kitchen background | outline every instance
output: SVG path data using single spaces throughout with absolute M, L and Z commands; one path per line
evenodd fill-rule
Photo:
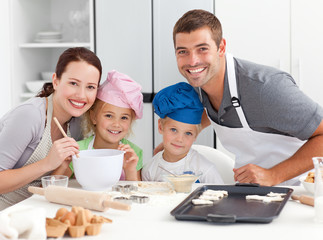
M 292 74 L 301 89 L 313 99 L 323 105 L 323 96 L 321 92 L 323 88 L 323 66 L 321 58 L 323 54 L 323 1 L 318 0 L 151 0 L 3 0 L 0 3 L 0 24 L 1 28 L 0 49 L 0 67 L 1 77 L 0 100 L 0 116 L 21 102 L 34 95 L 32 83 L 51 80 L 42 78 L 40 72 L 54 71 L 58 57 L 67 47 L 83 46 L 95 51 L 101 60 L 104 69 L 102 81 L 106 78 L 107 72 L 113 69 L 126 73 L 142 85 L 144 97 L 144 118 L 136 122 L 131 140 L 144 149 L 144 162 L 152 157 L 153 148 L 161 142 L 156 126 L 157 117 L 153 112 L 151 101 L 154 93 L 171 84 L 186 80 L 178 73 L 172 39 L 172 29 L 176 21 L 188 10 L 199 8 L 215 13 L 222 23 L 224 37 L 227 41 L 227 51 L 237 57 L 278 68 Z M 210 127 L 199 135 L 197 143 L 215 147 L 225 152 Z

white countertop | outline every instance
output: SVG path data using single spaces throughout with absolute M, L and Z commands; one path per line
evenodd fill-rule
M 166 195 L 161 196 L 151 195 L 148 203 L 142 204 L 133 203 L 130 211 L 123 211 L 111 209 L 105 212 L 97 212 L 93 211 L 94 214 L 104 216 L 114 220 L 111 224 L 103 224 L 100 235 L 94 236 L 87 236 L 77 239 L 99 239 L 120 240 L 127 239 L 131 240 L 138 239 L 154 239 L 200 239 L 204 238 L 217 239 L 222 239 L 226 238 L 235 239 L 284 239 L 300 239 L 304 240 L 314 236 L 321 236 L 317 239 L 322 239 L 323 224 L 318 224 L 314 222 L 314 208 L 291 200 L 287 202 L 279 216 L 270 223 L 261 224 L 255 223 L 213 224 L 215 223 L 192 221 L 179 221 L 169 214 L 178 204 L 189 195 L 181 193 L 180 194 Z M 61 205 L 48 202 L 43 196 L 34 195 L 16 205 L 29 205 L 46 208 L 47 217 L 53 218 L 57 210 L 64 205 Z M 308 194 L 301 185 L 298 187 L 292 187 L 295 194 Z M 62 239 L 72 239 L 69 236 Z M 201 185 L 194 185 L 195 188 Z M 63 206 L 70 209 L 70 207 Z

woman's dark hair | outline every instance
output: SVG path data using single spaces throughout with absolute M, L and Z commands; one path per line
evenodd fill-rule
M 99 70 L 100 75 L 99 82 L 101 77 L 102 72 L 102 68 L 101 63 L 98 57 L 90 50 L 86 48 L 82 47 L 76 47 L 74 48 L 70 48 L 64 51 L 60 56 L 57 63 L 55 72 L 58 79 L 60 79 L 62 75 L 65 71 L 67 66 L 70 62 L 75 62 L 84 61 L 93 66 Z M 54 89 L 52 83 L 45 83 L 40 93 L 37 94 L 37 97 L 46 97 L 50 95 L 54 92 Z

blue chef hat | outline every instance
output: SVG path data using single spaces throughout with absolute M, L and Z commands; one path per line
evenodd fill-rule
M 181 82 L 174 85 L 165 88 L 158 92 L 154 98 L 153 103 L 154 108 L 156 113 L 159 117 L 164 118 L 167 116 L 174 120 L 185 123 L 192 124 L 200 124 L 202 115 L 204 109 L 201 103 L 198 95 L 190 84 L 183 82 Z

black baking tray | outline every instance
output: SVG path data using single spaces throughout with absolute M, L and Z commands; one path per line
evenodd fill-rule
M 244 184 L 239 184 L 235 185 L 205 185 L 198 188 L 194 191 L 175 208 L 170 213 L 178 220 L 182 220 L 205 221 L 217 223 L 234 223 L 238 222 L 261 223 L 268 223 L 278 216 L 292 193 L 294 189 L 282 187 L 268 187 L 256 185 Z M 192 199 L 198 198 L 202 193 L 208 189 L 215 190 L 224 190 L 228 191 L 228 196 L 220 200 L 215 201 L 213 205 L 196 205 L 192 204 Z M 266 203 L 256 200 L 246 200 L 246 195 L 265 195 L 271 192 L 278 193 L 285 193 L 284 200 L 280 202 L 274 202 Z

